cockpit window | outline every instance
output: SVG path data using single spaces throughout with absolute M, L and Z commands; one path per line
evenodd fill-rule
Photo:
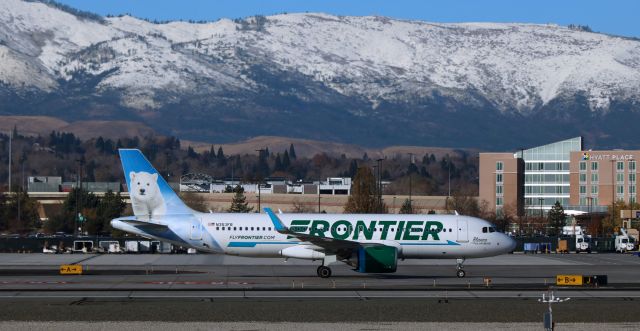
M 494 233 L 492 232 L 496 232 L 496 228 L 494 227 L 489 227 L 489 232 Z

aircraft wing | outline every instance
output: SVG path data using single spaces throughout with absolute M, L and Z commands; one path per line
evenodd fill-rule
M 316 236 L 307 234 L 300 233 L 293 231 L 286 226 L 284 224 L 270 208 L 264 208 L 264 210 L 269 216 L 273 224 L 276 231 L 282 234 L 285 234 L 296 238 L 301 241 L 310 243 L 329 251 L 350 250 L 357 249 L 361 247 L 378 246 L 383 246 L 383 244 L 377 243 L 367 243 L 365 244 L 355 241 Z

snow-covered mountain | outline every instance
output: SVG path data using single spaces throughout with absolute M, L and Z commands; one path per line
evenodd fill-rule
M 545 142 L 571 134 L 583 134 L 596 145 L 624 144 L 624 137 L 617 138 L 617 124 L 640 119 L 640 41 L 551 25 L 474 23 L 444 24 L 396 20 L 383 17 L 347 17 L 322 14 L 286 14 L 198 24 L 182 22 L 155 24 L 128 16 L 104 18 L 66 11 L 47 3 L 4 0 L 0 4 L 0 114 L 46 114 L 68 119 L 87 118 L 140 120 L 160 131 L 199 140 L 226 141 L 266 134 L 325 139 L 375 145 L 405 144 L 492 147 L 510 146 L 508 141 L 521 137 L 522 144 Z M 522 133 L 525 127 L 535 132 Z

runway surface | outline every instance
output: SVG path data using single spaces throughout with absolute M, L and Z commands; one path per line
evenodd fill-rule
M 320 279 L 314 274 L 318 263 L 295 260 L 245 258 L 209 255 L 78 255 L 0 254 L 0 300 L 4 308 L 0 312 L 0 320 L 33 321 L 179 321 L 202 322 L 210 321 L 297 322 L 435 322 L 538 322 L 548 306 L 537 301 L 543 294 L 552 289 L 558 296 L 571 300 L 553 307 L 558 321 L 600 323 L 605 322 L 628 323 L 640 322 L 640 278 L 640 258 L 630 254 L 507 255 L 467 261 L 465 267 L 468 277 L 461 279 L 455 277 L 455 262 L 450 260 L 401 261 L 395 274 L 360 274 L 341 264 L 331 265 L 335 275 L 329 279 Z M 609 285 L 597 287 L 559 288 L 554 285 L 556 274 L 608 275 Z M 85 275 L 57 275 L 59 264 L 83 264 Z
M 252 290 L 313 290 L 334 292 L 338 290 L 394 290 L 392 292 L 418 290 L 483 290 L 490 289 L 507 291 L 543 290 L 554 284 L 557 274 L 607 275 L 609 284 L 602 289 L 640 289 L 640 258 L 630 254 L 591 254 L 535 255 L 514 254 L 488 258 L 470 260 L 465 263 L 466 277 L 462 279 L 455 277 L 455 262 L 451 260 L 409 260 L 399 262 L 398 272 L 390 274 L 365 274 L 354 272 L 349 266 L 339 263 L 332 265 L 333 277 L 326 279 L 318 278 L 315 273 L 318 262 L 294 260 L 246 258 L 211 255 L 57 255 L 34 254 L 0 254 L 0 290 L 4 296 L 10 291 L 62 290 L 107 291 Z M 62 264 L 82 264 L 85 275 L 58 276 L 58 267 Z

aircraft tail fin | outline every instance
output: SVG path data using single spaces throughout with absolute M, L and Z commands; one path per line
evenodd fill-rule
M 164 179 L 145 157 L 139 149 L 119 149 L 119 154 L 131 201 L 133 210 L 135 216 L 150 217 L 172 214 L 190 214 L 194 212 L 188 207 L 183 202 Z

